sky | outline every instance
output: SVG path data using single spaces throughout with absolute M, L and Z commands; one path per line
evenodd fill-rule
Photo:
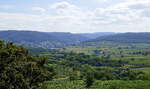
M 0 30 L 29 30 L 33 31 L 52 32 L 63 32 L 82 33 L 103 32 L 150 32 L 150 0 L 0 0 Z

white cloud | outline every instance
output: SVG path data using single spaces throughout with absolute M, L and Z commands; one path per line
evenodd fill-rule
M 112 31 L 117 32 L 136 31 L 149 31 L 150 33 L 149 27 L 150 29 L 150 10 L 147 8 L 150 8 L 150 1 L 148 0 L 125 0 L 125 2 L 120 3 L 116 5 L 108 7 L 109 8 L 97 8 L 94 10 L 84 10 L 75 5 L 71 4 L 67 2 L 60 2 L 52 4 L 47 8 L 46 9 L 38 7 L 35 7 L 31 9 L 46 14 L 40 14 L 32 15 L 34 14 L 10 13 L 0 13 L 0 22 L 4 22 L 0 24 L 0 29 L 11 29 L 15 30 L 19 29 L 24 30 L 33 29 L 31 30 L 45 31 L 49 32 L 50 31 L 55 31 L 60 32 L 58 31 L 71 32 L 94 32 L 103 31 L 107 32 Z
M 82 15 L 83 11 L 82 13 L 81 9 L 76 6 L 71 4 L 67 2 L 58 2 L 60 3 L 56 3 L 49 6 L 49 10 L 52 11 L 54 11 L 55 15 L 68 16 L 77 16 L 78 14 L 78 16 Z
M 147 8 L 150 8 L 150 1 L 145 0 L 145 1 L 132 0 L 130 1 L 126 1 L 128 2 L 117 4 L 119 5 L 112 6 L 105 9 L 103 8 L 97 8 L 95 11 L 95 13 L 96 17 L 100 17 L 105 20 L 107 20 L 107 19 L 111 21 L 112 21 L 113 18 L 113 21 L 120 23 L 125 22 L 124 24 L 127 23 L 137 21 L 135 22 L 140 21 L 144 18 L 146 17 L 144 16 L 143 15 L 143 14 L 148 16 L 149 15 L 150 15 L 149 13 L 148 15 L 149 11 L 148 13 L 149 9 Z

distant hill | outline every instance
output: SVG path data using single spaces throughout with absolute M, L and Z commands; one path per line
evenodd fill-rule
M 116 34 L 112 35 L 99 37 L 95 39 L 93 39 L 87 42 L 101 42 L 105 41 L 109 42 L 124 43 L 132 44 L 135 43 L 135 44 L 140 43 L 146 43 L 150 44 L 150 33 L 119 33 L 121 34 Z
M 94 33 L 83 33 L 79 34 L 90 39 L 94 39 L 98 37 L 105 36 L 113 35 L 117 33 L 111 32 L 96 32 Z
M 6 40 L 4 41 L 14 42 L 19 45 L 26 46 L 24 47 L 45 48 L 57 48 L 67 46 L 73 44 L 82 43 L 89 44 L 94 43 L 96 46 L 96 43 L 103 42 L 124 43 L 122 44 L 134 44 L 143 43 L 150 44 L 150 33 L 116 33 L 118 34 L 111 32 L 104 32 L 92 33 L 78 34 L 74 34 L 66 32 L 46 32 L 28 31 L 21 31 L 10 30 L 6 31 L 0 31 L 0 40 Z
M 17 44 L 22 45 L 28 47 L 43 47 L 47 48 L 52 47 L 62 47 L 66 45 L 77 43 L 81 42 L 82 41 L 88 40 L 89 39 L 85 37 L 78 34 L 74 34 L 62 32 L 45 32 L 29 31 L 20 31 L 10 30 L 8 31 L 0 31 L 0 40 L 4 40 L 17 43 Z

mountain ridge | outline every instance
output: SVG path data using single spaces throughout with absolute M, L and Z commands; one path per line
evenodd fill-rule
M 146 32 L 141 32 L 137 33 L 133 32 L 126 32 L 128 33 L 124 33 L 114 34 L 112 35 L 99 37 L 95 39 L 90 40 L 87 42 L 99 42 L 106 41 L 110 42 L 125 43 L 130 43 L 128 44 L 132 43 L 130 44 L 137 43 L 150 43 L 150 33 Z
M 71 44 L 78 43 L 82 41 L 88 40 L 89 39 L 85 37 L 78 34 L 75 34 L 63 32 L 46 32 L 30 31 L 20 31 L 13 30 L 9 30 L 5 31 L 0 31 L 0 40 L 3 40 L 16 43 L 20 45 L 26 46 L 30 46 L 33 45 L 32 47 L 39 45 L 42 45 L 37 47 L 42 47 L 43 44 L 43 46 L 52 47 L 60 47 L 62 44 L 62 48 L 65 45 Z M 56 46 L 51 46 L 54 45 Z

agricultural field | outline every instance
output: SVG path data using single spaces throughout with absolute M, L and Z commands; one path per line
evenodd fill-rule
M 63 48 L 58 49 L 53 52 L 41 52 L 34 54 L 40 56 L 38 57 L 42 57 L 46 56 L 48 58 L 47 62 L 47 66 L 54 69 L 52 70 L 55 72 L 55 76 L 54 76 L 52 81 L 49 81 L 45 83 L 48 85 L 48 89 L 100 89 L 150 89 L 150 75 L 150 48 L 147 47 L 150 46 L 145 44 L 133 45 L 127 45 L 118 47 L 114 47 L 114 45 L 109 45 L 102 43 L 102 44 L 107 47 L 101 47 L 89 46 L 85 47 L 77 46 L 71 46 Z M 91 76 L 92 80 L 89 80 L 93 83 L 88 87 L 86 87 L 87 80 L 87 76 Z
M 114 44 L 110 45 L 112 43 L 106 43 L 102 42 L 100 46 L 95 47 L 95 46 L 82 47 L 78 46 L 71 46 L 61 50 L 67 52 L 83 53 L 89 55 L 98 57 L 102 58 L 103 57 L 108 57 L 105 59 L 114 60 L 121 60 L 128 61 L 128 65 L 135 67 L 141 66 L 145 67 L 145 66 L 149 67 L 150 65 L 150 50 L 149 46 L 150 46 L 149 44 L 138 44 L 126 45 L 128 44 L 121 46 L 121 43 L 120 46 L 114 46 Z M 98 46 L 100 44 L 99 42 Z M 118 45 L 120 44 L 115 44 Z

